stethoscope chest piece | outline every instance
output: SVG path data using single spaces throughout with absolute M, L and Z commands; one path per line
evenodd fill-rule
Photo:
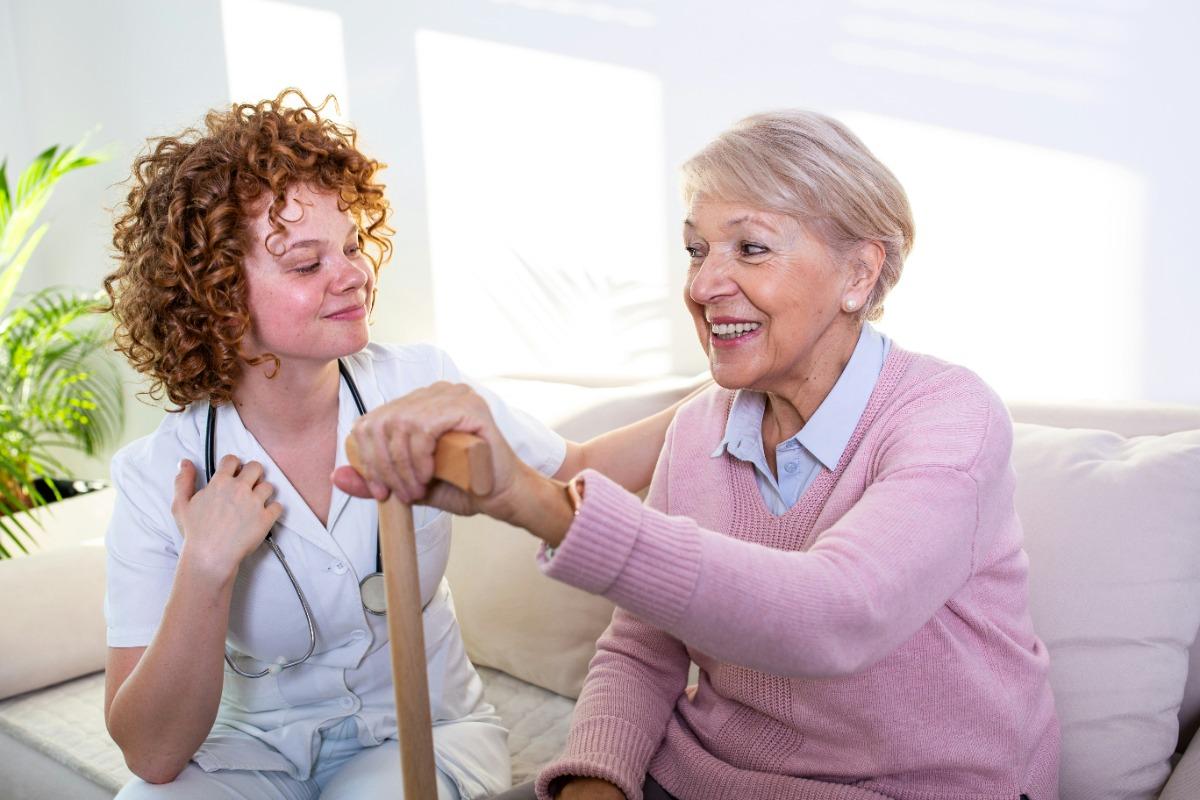
M 374 572 L 364 577 L 359 584 L 362 603 L 365 610 L 370 613 L 382 616 L 386 614 L 387 609 L 385 580 L 382 572 Z

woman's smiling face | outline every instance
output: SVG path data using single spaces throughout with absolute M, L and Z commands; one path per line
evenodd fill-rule
M 685 302 L 694 319 L 698 337 L 709 358 L 712 376 L 720 386 L 786 394 L 813 373 L 813 366 L 825 357 L 837 357 L 835 352 L 857 328 L 853 318 L 841 311 L 851 277 L 827 247 L 794 217 L 738 203 L 713 200 L 700 195 L 693 204 L 684 226 L 684 243 L 691 259 L 686 283 Z
M 267 218 L 266 201 L 261 203 L 250 226 L 250 241 L 244 263 L 252 328 L 243 345 L 243 353 L 252 356 L 271 351 L 282 360 L 297 359 L 329 360 L 360 351 L 368 342 L 368 319 L 374 286 L 374 268 L 360 249 L 359 232 L 350 214 L 340 207 L 337 195 L 298 185 L 289 190 L 279 218 L 284 227 L 281 234 L 272 230 Z

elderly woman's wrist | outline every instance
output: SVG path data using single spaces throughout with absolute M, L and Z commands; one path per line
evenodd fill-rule
M 544 541 L 552 548 L 561 544 L 575 517 L 575 510 L 567 491 L 567 485 L 530 469 L 531 473 L 516 490 L 520 500 L 516 505 L 507 521 L 511 524 L 523 528 Z

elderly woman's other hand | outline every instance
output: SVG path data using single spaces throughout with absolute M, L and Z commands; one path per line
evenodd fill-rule
M 564 786 L 557 796 L 558 800 L 625 800 L 625 795 L 618 787 L 607 781 L 596 778 L 576 778 Z

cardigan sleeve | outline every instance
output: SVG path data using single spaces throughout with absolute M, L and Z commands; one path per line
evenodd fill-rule
M 599 641 L 578 701 L 563 754 L 540 771 L 536 783 L 537 796 L 542 800 L 549 799 L 557 781 L 569 776 L 602 778 L 618 786 L 629 800 L 641 800 L 643 782 L 650 762 L 660 744 L 676 701 L 685 688 L 691 659 L 679 639 L 618 607 L 609 626 Z M 661 454 L 646 501 L 651 508 L 666 509 L 667 457 Z M 669 453 L 672 433 L 669 429 L 663 453 Z
M 1012 430 L 1006 414 L 998 425 L 985 397 L 983 413 L 956 414 L 934 401 L 913 404 L 882 447 L 876 475 L 857 502 L 804 552 L 776 550 L 704 529 L 686 517 L 673 517 L 639 505 L 637 499 L 595 472 L 585 473 L 586 501 L 546 574 L 603 595 L 627 611 L 718 659 L 781 675 L 814 678 L 852 674 L 869 668 L 913 635 L 968 581 L 974 569 L 981 505 L 980 475 L 992 490 L 1011 492 L 1011 486 L 991 473 L 1007 465 Z

